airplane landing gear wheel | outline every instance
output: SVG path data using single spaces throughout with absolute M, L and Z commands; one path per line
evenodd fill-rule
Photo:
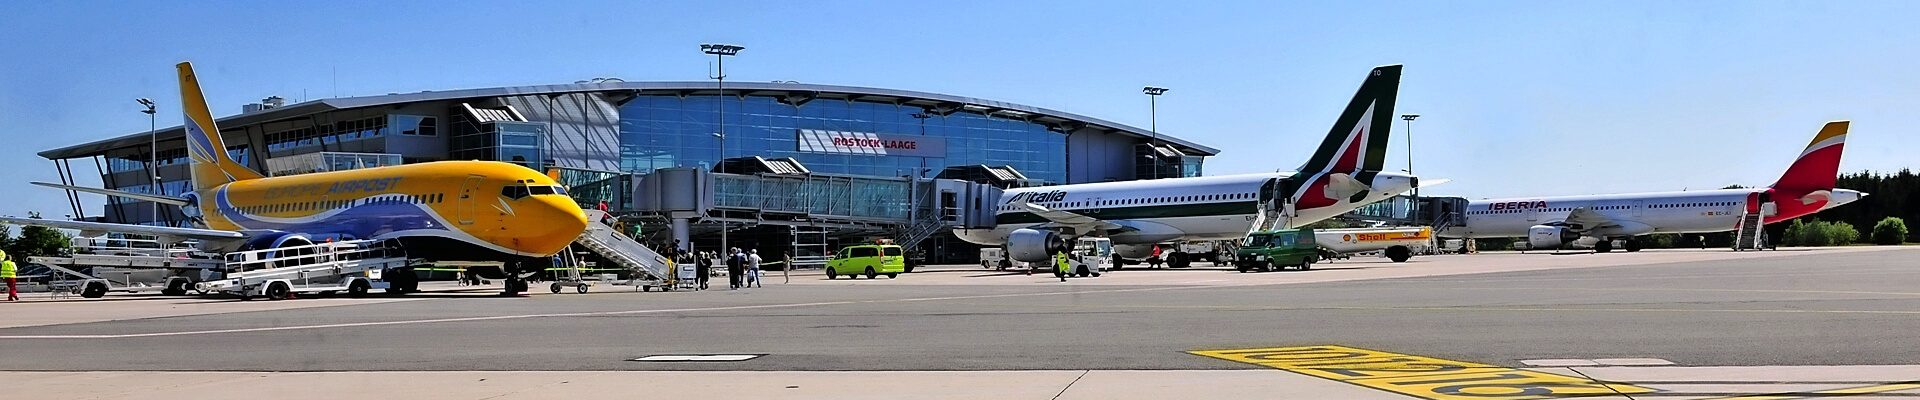
M 1625 240 L 1624 246 L 1624 250 L 1628 252 L 1637 252 L 1642 249 L 1641 245 L 1637 239 L 1630 239 Z
M 1595 244 L 1594 249 L 1595 253 L 1606 253 L 1611 252 L 1612 248 L 1612 240 L 1605 238 L 1603 238 Z
M 1187 254 L 1183 252 L 1174 252 L 1167 257 L 1167 263 L 1169 268 L 1188 268 L 1191 264 L 1191 257 Z

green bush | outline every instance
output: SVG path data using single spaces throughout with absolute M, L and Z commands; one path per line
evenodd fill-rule
M 1829 222 L 1816 220 L 1809 222 L 1797 218 L 1785 231 L 1781 243 L 1790 246 L 1800 246 L 1811 247 L 1845 245 L 1855 242 L 1860 236 L 1858 230 L 1848 223 L 1835 221 Z
M 1876 244 L 1885 245 L 1896 245 L 1902 243 L 1908 234 L 1908 230 L 1901 218 L 1895 217 L 1886 217 L 1875 224 L 1872 230 L 1871 241 Z
M 1656 248 L 1660 249 L 1673 248 L 1687 243 L 1682 243 L 1680 234 L 1653 234 L 1645 237 L 1641 244 L 1645 248 Z

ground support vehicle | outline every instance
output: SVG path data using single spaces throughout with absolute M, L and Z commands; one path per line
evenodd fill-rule
M 354 296 L 364 296 L 374 289 L 383 289 L 391 293 L 404 293 L 418 290 L 418 279 L 411 268 L 425 263 L 407 257 L 395 241 L 383 240 L 349 240 L 262 250 L 232 252 L 225 255 L 229 272 L 226 279 L 198 283 L 196 287 L 199 291 L 226 293 L 247 300 L 259 297 L 275 300 L 292 298 L 300 294 L 328 295 L 341 292 Z
M 1059 271 L 1057 264 L 1053 270 L 1056 277 L 1099 277 L 1105 272 L 1113 269 L 1115 258 L 1111 240 L 1106 238 L 1078 238 L 1074 248 L 1068 255 L 1069 271 Z
M 1164 258 L 1169 268 L 1186 268 L 1191 266 L 1193 262 L 1204 261 L 1209 262 L 1216 266 L 1229 261 L 1229 257 L 1232 253 L 1227 242 L 1213 241 L 1194 241 L 1177 243 L 1168 247 Z
M 29 257 L 26 263 L 46 266 L 55 279 L 49 279 L 49 290 L 67 290 L 86 298 L 99 298 L 110 292 L 135 293 L 157 291 L 167 295 L 189 295 L 193 290 L 195 282 L 222 277 L 226 264 L 214 254 L 198 251 L 189 245 L 177 244 L 170 245 L 154 240 L 95 237 L 75 237 L 71 242 L 72 254 L 63 256 L 43 256 Z
M 1435 248 L 1431 227 L 1383 227 L 1381 228 L 1360 228 L 1316 230 L 1314 234 L 1318 245 L 1337 254 L 1343 259 L 1350 255 L 1378 252 L 1394 262 L 1405 262 L 1416 254 L 1425 253 L 1429 254 Z
M 1239 272 L 1245 273 L 1257 270 L 1263 272 L 1294 267 L 1308 271 L 1320 256 L 1320 249 L 1317 243 L 1314 229 L 1291 229 L 1285 230 L 1264 231 L 1251 233 L 1243 241 L 1235 254 L 1234 265 Z
M 870 280 L 881 274 L 893 278 L 906 271 L 904 252 L 900 246 L 893 244 L 889 241 L 883 240 L 874 244 L 856 245 L 843 248 L 830 259 L 825 268 L 828 279 L 833 279 L 842 274 L 854 279 L 863 274 Z

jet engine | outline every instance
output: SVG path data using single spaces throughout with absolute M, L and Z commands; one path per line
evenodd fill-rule
M 288 232 L 273 232 L 255 236 L 247 240 L 245 244 L 241 246 L 239 250 L 244 251 L 297 248 L 289 250 L 276 250 L 261 255 L 265 259 L 282 259 L 271 264 L 274 268 L 307 264 L 312 260 L 289 258 L 293 257 L 315 254 L 316 248 L 302 246 L 310 246 L 315 243 L 307 235 Z
M 1533 225 L 1528 230 L 1528 240 L 1531 248 L 1557 248 L 1576 241 L 1581 238 L 1580 234 L 1564 227 L 1543 225 Z
M 1006 245 L 1008 252 L 1014 260 L 1024 262 L 1045 262 L 1050 261 L 1053 254 L 1069 250 L 1067 242 L 1054 231 L 1024 228 L 1013 230 L 1007 240 Z

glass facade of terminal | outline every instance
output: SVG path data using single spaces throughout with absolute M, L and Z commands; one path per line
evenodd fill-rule
M 932 169 L 931 176 L 944 167 L 959 165 L 1011 165 L 1032 179 L 1055 183 L 1066 183 L 1066 134 L 1050 131 L 1042 124 L 963 111 L 921 119 L 913 116 L 927 111 L 919 107 L 834 99 L 818 99 L 791 106 L 773 97 L 662 96 L 644 95 L 620 105 L 621 168 L 627 172 L 646 173 L 659 168 L 688 167 L 710 169 L 719 159 L 752 156 L 771 158 L 793 157 L 815 173 L 885 176 L 909 175 L 922 168 Z M 727 137 L 723 156 L 720 132 L 722 100 Z

